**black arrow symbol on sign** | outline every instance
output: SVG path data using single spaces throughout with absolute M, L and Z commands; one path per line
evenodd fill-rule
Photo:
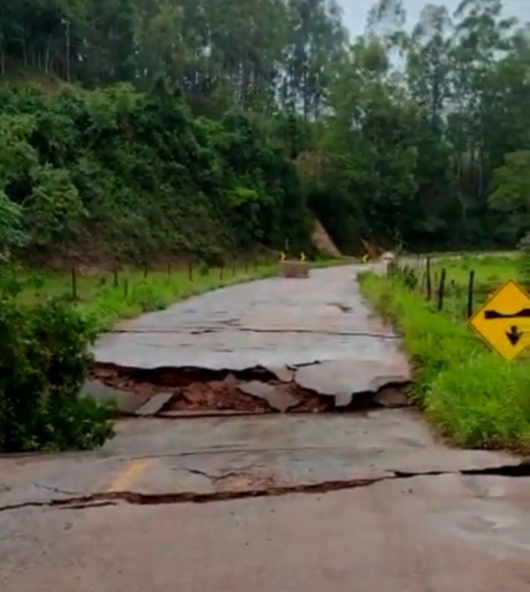
M 513 346 L 515 346 L 523 335 L 523 333 L 519 331 L 517 325 L 516 327 L 515 325 L 511 327 L 509 332 L 505 332 L 508 339 Z

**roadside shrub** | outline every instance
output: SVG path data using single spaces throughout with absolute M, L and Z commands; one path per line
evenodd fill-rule
M 109 406 L 101 406 L 91 399 L 79 396 L 90 362 L 89 346 L 94 338 L 94 333 L 72 305 L 66 301 L 56 300 L 30 307 L 21 306 L 9 291 L 1 291 L 0 296 L 0 451 L 11 452 L 38 450 L 88 449 L 101 445 L 112 434 L 111 418 L 114 410 Z

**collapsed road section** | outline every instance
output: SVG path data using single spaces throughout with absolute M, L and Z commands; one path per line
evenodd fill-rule
M 365 368 L 355 377 L 341 383 L 341 373 L 339 364 L 328 363 L 296 368 L 267 369 L 260 367 L 234 372 L 226 370 L 213 370 L 198 368 L 159 368 L 151 370 L 118 367 L 104 364 L 95 365 L 85 388 L 86 393 L 100 398 L 115 400 L 122 415 L 171 417 L 175 418 L 194 417 L 214 414 L 223 415 L 257 414 L 276 412 L 288 412 L 363 411 L 380 407 L 400 407 L 408 405 L 406 390 L 409 383 L 406 376 L 397 373 L 393 375 L 373 376 Z
M 410 367 L 392 330 L 372 315 L 361 299 L 355 279 L 357 267 L 344 267 L 313 271 L 309 279 L 273 278 L 230 287 L 193 298 L 120 325 L 97 341 L 95 349 L 95 365 L 85 391 L 101 398 L 115 398 L 123 414 L 162 415 L 170 417 L 189 417 L 204 414 L 242 414 L 276 412 L 318 412 L 336 410 L 362 410 L 382 406 L 404 406 L 407 402 L 403 391 L 410 381 Z

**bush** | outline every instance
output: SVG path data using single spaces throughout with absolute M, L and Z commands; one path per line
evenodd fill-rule
M 402 335 L 405 348 L 410 357 L 415 371 L 413 396 L 426 413 L 428 419 L 457 445 L 475 448 L 513 448 L 526 451 L 530 449 L 530 368 L 525 360 L 508 362 L 489 350 L 470 330 L 463 319 L 455 319 L 438 312 L 419 295 L 410 291 L 401 282 L 389 280 L 369 273 L 361 277 L 362 291 L 375 305 L 378 310 L 391 320 Z
M 110 420 L 114 410 L 109 406 L 100 406 L 93 400 L 79 396 L 91 359 L 89 348 L 95 334 L 70 303 L 56 299 L 33 307 L 24 307 L 17 303 L 14 296 L 5 291 L 0 293 L 0 451 L 9 452 L 40 450 L 90 449 L 100 445 L 113 434 Z

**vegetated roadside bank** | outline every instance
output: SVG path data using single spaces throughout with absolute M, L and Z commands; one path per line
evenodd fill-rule
M 134 317 L 144 313 L 163 309 L 176 301 L 233 284 L 269 277 L 278 273 L 278 261 L 269 257 L 249 261 L 233 260 L 228 266 L 210 267 L 204 264 L 173 268 L 169 266 L 165 269 L 139 269 L 129 268 L 114 272 L 98 270 L 87 275 L 56 271 L 41 271 L 18 267 L 5 267 L 0 278 L 0 284 L 16 294 L 17 299 L 21 304 L 30 306 L 57 297 L 70 301 L 97 333 L 110 329 L 117 321 Z M 345 264 L 346 260 L 323 259 L 308 263 L 312 267 L 318 267 Z
M 526 360 L 508 362 L 487 348 L 468 326 L 462 310 L 466 308 L 458 293 L 450 297 L 451 304 L 440 313 L 435 303 L 426 301 L 425 296 L 412 289 L 402 276 L 390 278 L 366 272 L 360 276 L 361 289 L 379 312 L 392 321 L 403 337 L 404 347 L 411 357 L 415 368 L 415 377 L 412 394 L 417 403 L 423 408 L 428 419 L 457 446 L 477 448 L 511 448 L 528 453 L 530 448 L 530 366 Z M 474 264 L 478 284 L 491 276 L 487 263 L 477 259 Z
M 53 297 L 61 297 L 71 301 L 76 308 L 98 333 L 110 329 L 117 321 L 137 316 L 143 313 L 162 309 L 179 300 L 232 284 L 272 276 L 277 270 L 277 266 L 271 260 L 250 265 L 238 263 L 225 268 L 209 268 L 205 266 L 163 270 L 150 270 L 126 269 L 117 273 L 100 271 L 92 275 L 76 275 L 66 272 L 39 272 L 21 268 L 12 272 L 13 282 L 19 285 L 18 299 L 22 304 L 31 305 Z
M 252 115 L 239 109 L 228 110 L 219 121 L 193 116 L 179 90 L 171 90 L 161 83 L 149 93 L 142 93 L 125 84 L 88 91 L 68 85 L 51 95 L 31 87 L 20 89 L 0 88 L 0 250 L 8 249 L 24 260 L 44 264 L 56 258 L 69 268 L 81 261 L 105 261 L 112 267 L 134 262 L 140 266 L 159 259 L 191 256 L 212 265 L 226 260 L 226 254 L 248 252 L 258 247 L 281 249 L 287 242 L 294 253 L 311 253 L 312 216 L 306 204 L 306 191 L 285 146 L 270 138 L 280 135 L 284 119 L 274 120 L 266 130 Z

